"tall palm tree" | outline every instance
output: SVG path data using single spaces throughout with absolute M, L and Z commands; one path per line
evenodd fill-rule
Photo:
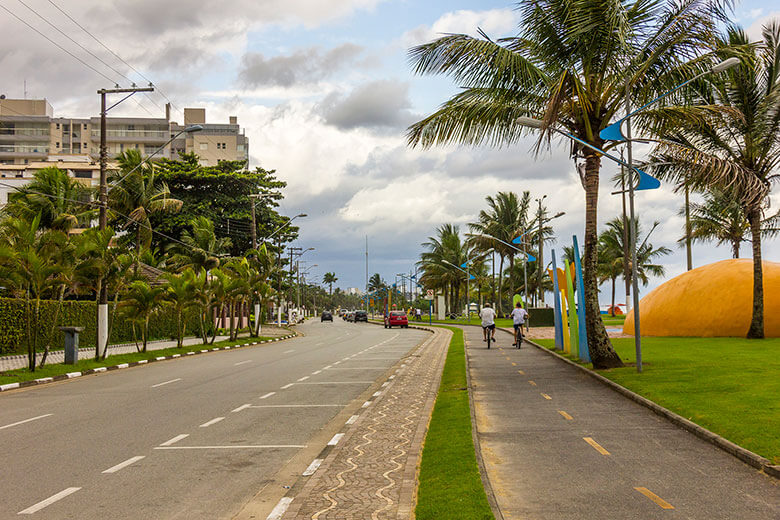
M 379 273 L 375 273 L 369 278 L 368 291 L 373 292 L 377 291 L 386 287 L 386 283 L 382 279 Z
M 709 192 L 701 203 L 690 203 L 691 240 L 695 242 L 710 242 L 715 241 L 716 245 L 729 244 L 732 254 L 732 258 L 739 258 L 741 242 L 750 240 L 750 224 L 740 204 L 731 196 L 717 189 Z M 761 231 L 762 237 L 766 238 L 774 236 L 780 231 L 780 211 L 762 220 Z M 686 237 L 682 237 L 678 242 L 684 242 Z M 684 215 L 684 207 L 679 214 Z
M 216 236 L 214 223 L 205 216 L 199 216 L 191 220 L 192 231 L 186 230 L 182 233 L 180 243 L 172 243 L 170 250 L 171 254 L 170 265 L 182 270 L 189 266 L 198 271 L 202 268 L 208 270 L 218 267 L 220 263 L 218 255 L 227 254 L 233 243 L 229 237 L 220 238 Z
M 421 259 L 417 263 L 421 270 L 420 282 L 427 288 L 443 290 L 445 294 L 445 306 L 448 312 L 458 303 L 461 292 L 461 287 L 465 282 L 465 275 L 457 267 L 467 260 L 469 248 L 465 243 L 461 241 L 459 227 L 452 224 L 444 224 L 437 229 L 437 236 L 428 237 L 428 241 L 421 245 L 428 249 L 421 254 Z
M 179 274 L 171 273 L 164 274 L 163 277 L 167 282 L 164 287 L 163 300 L 169 304 L 175 311 L 177 322 L 177 348 L 183 347 L 183 339 L 186 333 L 186 313 L 196 305 L 196 286 L 195 281 L 196 275 L 192 268 L 188 267 Z
M 763 41 L 753 45 L 742 28 L 731 26 L 715 47 L 721 57 L 734 56 L 740 57 L 741 65 L 718 75 L 712 75 L 697 84 L 693 104 L 714 108 L 703 121 L 691 123 L 657 147 L 654 155 L 659 164 L 658 173 L 666 178 L 687 184 L 690 188 L 702 191 L 713 188 L 725 191 L 739 204 L 749 223 L 753 257 L 753 295 L 751 324 L 747 333 L 747 338 L 764 338 L 764 311 L 761 230 L 772 184 L 780 178 L 777 170 L 780 165 L 780 53 L 780 22 L 775 21 L 763 27 Z
M 143 280 L 136 280 L 131 283 L 120 305 L 121 312 L 126 319 L 133 323 L 133 329 L 135 333 L 135 325 L 140 326 L 142 345 L 141 352 L 146 352 L 149 332 L 149 322 L 152 316 L 158 312 L 162 306 L 165 289 L 162 287 L 151 286 Z
M 517 144 L 524 131 L 517 121 L 518 116 L 533 116 L 542 119 L 542 132 L 536 147 L 536 153 L 555 136 L 554 129 L 564 129 L 583 141 L 600 148 L 605 144 L 598 134 L 615 116 L 624 112 L 624 87 L 629 84 L 635 105 L 647 101 L 685 77 L 707 69 L 710 60 L 699 57 L 702 47 L 711 42 L 717 29 L 717 17 L 725 18 L 720 1 L 629 0 L 601 1 L 522 0 L 516 5 L 521 17 L 518 36 L 494 41 L 484 34 L 478 38 L 460 34 L 448 35 L 411 49 L 410 56 L 415 72 L 422 74 L 445 74 L 464 87 L 433 114 L 411 126 L 408 133 L 409 144 L 427 147 L 451 143 L 500 146 Z M 588 346 L 595 369 L 624 365 L 611 345 L 599 314 L 597 263 L 597 210 L 601 155 L 589 148 L 577 145 L 572 148 L 574 159 L 585 161 L 582 179 L 585 193 L 584 274 Z
M 126 229 L 130 229 L 135 232 L 135 246 L 138 251 L 150 248 L 152 237 L 152 228 L 149 215 L 156 212 L 178 212 L 182 206 L 182 201 L 172 197 L 167 185 L 162 182 L 157 182 L 154 164 L 143 163 L 143 158 L 138 150 L 131 149 L 120 154 L 116 159 L 120 169 L 112 173 L 109 180 L 112 184 L 109 200 L 109 206 L 114 210 L 129 217 L 129 222 L 120 217 L 121 226 Z
M 324 274 L 323 279 L 323 283 L 328 284 L 329 286 L 329 295 L 333 296 L 332 295 L 332 284 L 336 282 L 338 279 L 336 276 L 334 272 L 328 272 Z

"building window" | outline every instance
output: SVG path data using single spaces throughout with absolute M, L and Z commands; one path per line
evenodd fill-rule
M 76 170 L 74 173 L 76 178 L 92 179 L 92 171 L 90 170 Z
M 200 143 L 200 147 L 199 145 L 200 150 L 208 150 L 208 143 Z
M 60 143 L 58 142 L 55 143 L 55 148 L 58 149 L 60 148 Z
M 244 151 L 244 145 L 242 144 L 238 144 L 236 148 L 238 152 Z
M 59 130 L 60 128 L 60 124 L 58 123 L 56 123 L 56 129 Z
M 85 122 L 83 125 L 84 130 L 85 129 L 86 130 L 88 126 Z

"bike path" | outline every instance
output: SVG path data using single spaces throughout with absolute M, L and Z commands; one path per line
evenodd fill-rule
M 763 520 L 780 517 L 780 486 L 778 482 L 599 383 L 576 369 L 525 342 L 520 350 L 511 347 L 511 335 L 497 330 L 497 343 L 488 351 L 478 327 L 464 327 L 472 394 L 475 411 L 477 441 L 500 514 L 506 519 L 652 519 L 659 518 Z

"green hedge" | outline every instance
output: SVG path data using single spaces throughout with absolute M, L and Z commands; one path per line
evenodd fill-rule
M 0 298 L 0 354 L 5 355 L 26 353 L 26 341 L 25 334 L 26 324 L 24 311 L 25 307 L 24 300 L 9 298 Z M 83 347 L 96 345 L 96 303 L 92 301 L 81 301 L 65 300 L 59 317 L 58 326 L 79 326 L 84 328 L 79 337 L 79 345 Z M 177 327 L 175 312 L 171 309 L 165 309 L 150 320 L 150 340 L 175 338 Z M 132 326 L 129 322 L 118 317 L 114 322 L 109 342 L 110 344 L 132 342 L 133 338 Z M 41 301 L 40 318 L 40 332 L 45 337 L 49 332 L 59 302 L 50 300 Z M 186 331 L 188 335 L 200 333 L 197 316 L 188 316 Z M 52 348 L 61 349 L 64 345 L 63 332 L 56 330 Z M 43 350 L 42 337 L 39 341 L 39 350 Z M 109 314 L 113 304 L 109 303 Z M 31 302 L 31 311 L 35 302 Z

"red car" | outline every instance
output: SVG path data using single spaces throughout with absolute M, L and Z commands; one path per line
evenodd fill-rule
M 384 328 L 392 328 L 392 326 L 399 326 L 403 328 L 408 328 L 408 319 L 406 313 L 402 311 L 392 311 L 384 317 Z

